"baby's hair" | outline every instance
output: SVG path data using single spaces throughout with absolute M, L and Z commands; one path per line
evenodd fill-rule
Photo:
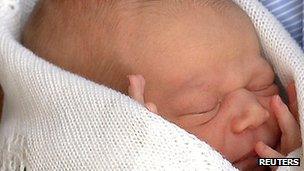
M 131 74 L 132 71 L 128 70 L 128 66 L 120 62 L 120 58 L 115 49 L 119 49 L 110 42 L 119 38 L 115 35 L 109 36 L 117 29 L 127 29 L 125 25 L 120 23 L 127 17 L 134 17 L 138 16 L 142 13 L 148 13 L 152 15 L 161 15 L 167 17 L 173 17 L 178 19 L 178 14 L 183 11 L 201 8 L 202 7 L 210 7 L 218 12 L 225 11 L 228 7 L 232 6 L 230 1 L 226 0 L 44 0 L 38 2 L 33 13 L 25 27 L 22 37 L 22 41 L 24 46 L 32 50 L 33 52 L 51 62 L 96 82 L 101 83 L 119 91 L 126 93 L 128 83 L 126 79 L 126 74 Z
M 61 16 L 57 13 L 63 10 L 70 11 L 75 11 L 82 12 L 82 15 L 95 15 L 96 19 L 100 16 L 104 16 L 106 17 L 110 14 L 118 10 L 123 11 L 131 11 L 135 8 L 138 9 L 142 9 L 141 12 L 145 11 L 149 8 L 157 6 L 165 8 L 154 10 L 156 11 L 150 11 L 156 14 L 160 14 L 172 16 L 176 16 L 177 13 L 182 10 L 191 10 L 196 8 L 209 7 L 219 12 L 222 12 L 233 4 L 230 0 L 63 0 L 43 0 L 38 3 L 36 11 L 40 11 L 38 15 L 35 15 L 36 22 L 39 18 L 43 18 L 44 13 L 42 11 L 47 12 L 51 11 L 50 7 L 53 7 L 53 17 L 59 17 Z M 78 20 L 75 16 L 74 20 Z M 64 22 L 69 22 L 68 20 Z M 116 18 L 118 20 L 120 19 Z

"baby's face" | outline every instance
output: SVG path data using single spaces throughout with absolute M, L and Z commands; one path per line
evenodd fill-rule
M 260 140 L 272 147 L 276 145 L 280 135 L 277 123 L 269 105 L 271 97 L 279 92 L 274 82 L 274 73 L 272 68 L 262 56 L 257 36 L 252 24 L 242 11 L 235 9 L 227 16 L 223 16 L 207 10 L 183 15 L 177 20 L 162 21 L 161 26 L 163 31 L 159 31 L 160 26 L 158 20 L 152 21 L 157 27 L 150 26 L 143 21 L 141 31 L 137 31 L 135 38 L 149 34 L 142 43 L 140 39 L 129 41 L 130 46 L 139 47 L 131 56 L 145 55 L 136 62 L 132 61 L 133 70 L 134 74 L 142 74 L 146 80 L 145 101 L 155 103 L 160 114 L 165 118 L 173 122 L 206 142 L 219 151 L 229 160 L 241 168 L 255 166 L 257 157 L 254 152 L 254 145 Z

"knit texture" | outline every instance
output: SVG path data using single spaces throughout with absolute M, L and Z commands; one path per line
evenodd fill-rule
M 0 0 L 0 82 L 5 94 L 3 114 L 0 126 L 0 170 L 53 170 L 202 170 L 236 170 L 227 160 L 207 144 L 175 125 L 148 111 L 138 103 L 126 96 L 104 86 L 92 82 L 55 66 L 40 58 L 24 47 L 19 42 L 21 29 L 34 5 L 36 0 Z M 294 79 L 297 86 L 301 126 L 303 125 L 304 81 L 304 58 L 301 49 L 278 22 L 258 1 L 248 0 L 235 0 L 250 16 L 256 28 L 267 59 L 274 67 L 284 86 Z

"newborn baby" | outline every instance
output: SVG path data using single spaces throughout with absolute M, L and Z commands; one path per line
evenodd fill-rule
M 76 0 L 58 1 L 54 0 L 40 1 L 25 27 L 22 39 L 24 45 L 43 58 L 65 69 L 129 95 L 152 111 L 183 128 L 209 144 L 223 155 L 237 167 L 245 170 L 255 168 L 257 156 L 270 157 L 285 155 L 300 146 L 299 133 L 299 128 L 293 116 L 278 95 L 278 89 L 274 82 L 274 73 L 272 68 L 262 56 L 262 51 L 254 28 L 248 16 L 236 5 L 229 0 L 173 1 L 167 0 L 161 1 L 149 0 L 145 1 L 129 0 L 96 1 Z M 296 103 L 294 87 L 290 86 L 288 90 L 293 113 L 296 114 Z M 272 149 L 279 146 L 282 148 L 278 152 Z

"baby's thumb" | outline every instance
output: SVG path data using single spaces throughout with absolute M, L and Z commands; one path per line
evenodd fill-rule
M 288 96 L 289 104 L 288 106 L 291 112 L 294 116 L 297 121 L 298 121 L 299 118 L 298 113 L 297 96 L 295 84 L 294 82 L 293 82 L 289 84 L 287 88 L 287 92 Z

